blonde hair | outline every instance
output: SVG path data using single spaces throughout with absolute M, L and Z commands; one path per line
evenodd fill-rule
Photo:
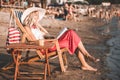
M 24 25 L 31 26 L 33 23 L 34 17 L 36 16 L 40 17 L 39 16 L 38 14 L 35 14 L 39 11 L 35 11 L 31 13 L 25 18 L 24 23 Z M 36 22 L 37 22 L 37 21 L 36 20 Z

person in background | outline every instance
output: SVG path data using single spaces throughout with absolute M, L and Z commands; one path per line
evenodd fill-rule
M 26 0 L 22 0 L 21 3 L 24 8 L 27 8 L 28 6 L 28 2 Z
M 69 11 L 68 12 L 69 6 L 66 2 L 64 5 L 64 19 L 67 20 Z
M 74 15 L 75 11 L 74 12 L 75 8 L 73 6 L 73 4 L 69 3 L 71 4 L 65 3 L 64 6 L 64 16 L 66 21 L 69 20 L 75 20 L 76 22 L 75 17 L 75 13 Z

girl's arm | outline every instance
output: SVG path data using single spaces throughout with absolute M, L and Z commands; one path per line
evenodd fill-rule
M 35 25 L 39 28 L 41 28 L 39 29 L 45 33 L 45 34 L 49 34 L 47 30 L 44 28 L 38 23 Z
M 26 26 L 25 25 L 25 29 L 29 36 L 34 42 L 36 39 L 32 32 L 31 31 L 30 27 Z

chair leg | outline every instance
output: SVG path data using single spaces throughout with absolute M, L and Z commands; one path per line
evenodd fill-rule
M 50 67 L 48 57 L 48 49 L 46 49 L 46 53 L 45 57 L 46 61 L 45 61 L 47 65 L 47 71 L 49 77 L 50 75 Z
M 18 63 L 19 59 L 18 54 L 19 56 L 18 52 L 16 52 L 17 56 L 16 63 L 14 76 L 14 80 L 18 80 L 17 79 L 18 67 Z
M 13 50 L 12 51 L 12 57 L 14 62 L 11 62 L 6 65 L 1 69 L 4 70 L 8 70 L 12 68 L 14 68 L 14 64 L 16 63 L 16 57 L 15 52 L 17 51 Z
M 2 70 L 8 70 L 12 68 L 14 68 L 14 63 L 12 62 L 10 63 L 9 63 L 3 67 L 2 66 Z
M 58 56 L 60 64 L 61 70 L 63 72 L 67 71 L 65 69 L 65 68 L 63 60 L 62 53 L 60 49 L 58 41 L 56 41 L 56 45 Z
M 16 61 L 15 66 L 16 64 L 15 68 L 14 79 L 15 80 L 17 80 L 17 77 L 19 72 L 19 68 L 20 62 L 19 62 L 21 58 L 21 54 L 20 51 L 16 51 L 16 56 L 17 54 L 16 59 Z
M 50 65 L 48 63 L 47 66 L 48 76 L 52 75 L 50 73 Z
M 52 75 L 50 73 L 50 67 L 48 59 L 48 57 L 46 61 L 48 62 L 46 62 L 47 68 L 47 72 L 48 76 Z
M 44 74 L 44 80 L 46 80 L 47 68 L 47 64 L 45 62 Z
M 64 64 L 67 68 L 68 64 L 66 53 L 63 52 L 63 58 Z

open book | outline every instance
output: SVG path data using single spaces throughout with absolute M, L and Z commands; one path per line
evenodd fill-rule
M 57 39 L 58 39 L 68 30 L 65 26 L 58 34 L 56 38 Z

